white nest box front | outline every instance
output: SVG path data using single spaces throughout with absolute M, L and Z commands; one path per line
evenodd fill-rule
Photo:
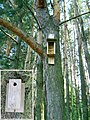
M 23 114 L 24 110 L 24 102 L 25 88 L 25 84 L 21 82 L 21 79 L 10 79 L 8 85 L 7 83 L 6 96 L 6 106 L 5 111 L 8 112 L 22 112 Z
M 49 34 L 47 41 L 47 50 L 48 60 L 48 64 L 54 64 L 55 50 L 55 48 L 56 44 L 55 46 L 56 42 L 55 44 L 56 39 L 54 38 L 54 34 Z

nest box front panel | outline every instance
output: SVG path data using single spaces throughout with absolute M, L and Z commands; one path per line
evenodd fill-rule
M 21 94 L 21 79 L 10 79 L 9 82 L 8 97 L 8 108 L 15 109 L 19 109 L 20 108 L 21 96 L 20 98 Z
M 20 104 L 19 106 L 21 106 L 16 109 L 15 104 L 17 104 L 18 103 L 18 98 L 17 101 L 15 100 L 14 101 L 16 101 L 16 102 L 13 102 L 14 105 L 13 105 L 13 107 L 9 107 L 9 106 L 12 106 L 9 104 L 9 97 L 10 95 L 9 95 L 9 83 L 7 84 L 7 88 L 6 88 L 6 106 L 5 106 L 5 112 L 20 112 L 20 113 L 23 113 L 24 112 L 24 98 L 25 98 L 25 83 L 21 83 L 21 96 L 19 96 L 21 100 L 19 104 Z M 9 104 L 9 105 L 8 105 Z
M 16 110 L 16 112 L 20 112 L 23 113 L 24 111 L 24 104 L 25 92 L 25 83 L 22 83 L 21 86 L 21 99 L 20 108 Z

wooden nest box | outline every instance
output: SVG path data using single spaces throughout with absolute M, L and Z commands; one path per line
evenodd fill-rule
M 47 40 L 47 50 L 48 60 L 48 64 L 54 64 L 55 50 L 55 48 L 56 44 L 55 46 L 56 42 L 55 44 L 56 39 L 54 38 L 54 34 L 49 34 L 49 36 Z

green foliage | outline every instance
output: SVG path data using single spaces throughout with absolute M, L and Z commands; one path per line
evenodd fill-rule
M 2 29 L 7 33 L 11 35 L 15 40 L 16 38 L 16 41 L 20 43 L 17 44 L 6 35 L 0 30 L 0 37 L 1 41 L 0 44 L 0 68 L 3 69 L 7 69 L 16 68 L 18 67 L 20 69 L 24 68 L 25 61 L 27 52 L 27 44 L 21 40 L 18 39 L 20 38 L 17 38 L 17 36 L 13 34 L 9 31 L 4 28 L 0 28 Z M 0 1 L 0 14 L 2 18 L 7 20 L 9 21 L 16 26 L 20 26 L 20 27 L 24 32 L 25 30 L 25 34 L 27 34 L 27 36 L 33 35 L 32 34 L 33 23 L 32 14 L 28 10 L 25 5 L 24 3 L 28 3 L 26 4 L 30 5 L 31 9 L 32 9 L 33 0 L 29 1 L 30 0 L 15 0 L 10 2 L 6 0 L 7 1 Z M 9 55 L 7 57 L 6 53 L 7 45 L 7 40 L 9 40 L 13 43 L 12 44 Z M 19 42 L 20 40 L 22 42 Z M 18 52 L 19 49 L 19 54 Z

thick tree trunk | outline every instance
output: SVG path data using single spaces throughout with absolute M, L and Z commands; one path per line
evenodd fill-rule
M 45 58 L 43 64 L 44 62 L 43 68 L 44 72 L 43 76 L 44 74 L 44 81 L 46 88 L 46 94 L 47 116 L 46 120 L 64 120 L 64 115 L 65 117 L 64 112 L 64 83 L 62 73 L 61 63 L 61 59 L 59 43 L 59 28 L 56 23 L 59 21 L 56 19 L 54 19 L 49 16 L 46 8 L 42 9 L 38 8 L 40 9 L 35 10 L 37 11 L 37 17 L 41 27 L 44 35 L 43 48 L 46 54 L 46 46 L 47 42 L 46 40 L 48 37 L 49 33 L 53 33 L 54 34 L 56 39 L 57 39 L 56 44 L 56 49 L 55 60 L 55 64 L 53 65 L 48 64 L 47 59 L 48 58 Z
M 64 83 L 63 85 L 64 80 L 63 82 L 62 71 L 60 61 L 60 57 L 59 44 L 57 40 L 56 51 L 55 60 L 55 64 L 53 65 L 48 65 L 47 63 L 47 68 L 45 68 L 47 73 L 46 72 L 47 77 L 46 75 L 46 82 L 45 80 L 46 84 L 47 102 L 47 120 L 64 120 L 64 113 L 63 115 L 64 111 L 64 88 L 63 90 L 64 86 L 63 87 Z

